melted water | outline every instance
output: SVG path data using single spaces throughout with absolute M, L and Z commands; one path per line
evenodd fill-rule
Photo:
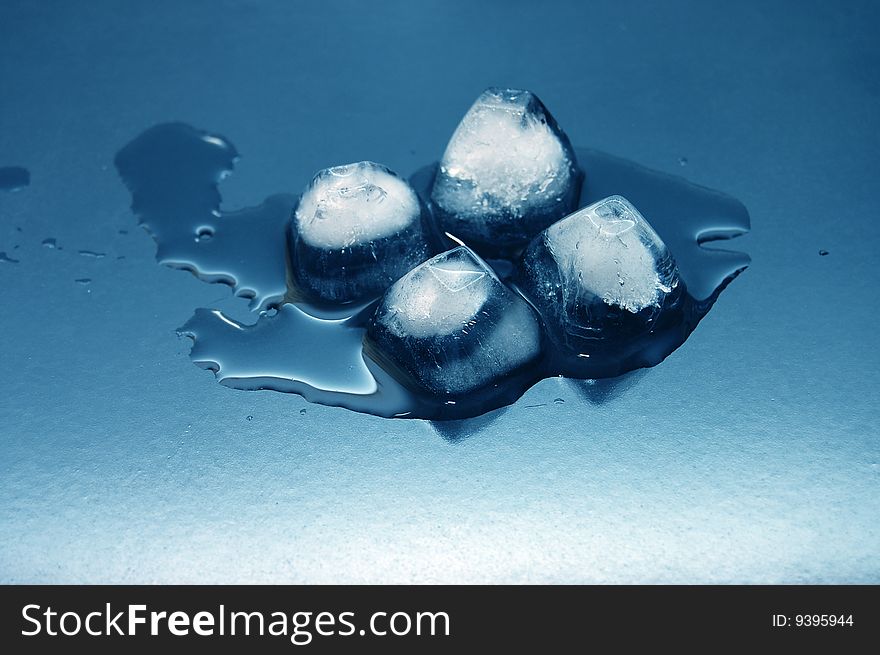
M 218 183 L 230 173 L 239 154 L 227 140 L 180 123 L 170 123 L 156 126 L 146 131 L 117 153 L 115 164 L 133 197 L 132 209 L 142 226 L 152 235 L 157 245 L 157 259 L 161 264 L 190 271 L 205 281 L 225 283 L 233 287 L 235 294 L 250 299 L 253 308 L 260 309 L 280 301 L 286 293 L 287 252 L 285 231 L 297 198 L 291 195 L 271 196 L 261 206 L 234 212 L 221 212 Z
M 221 212 L 218 183 L 231 172 L 238 155 L 229 141 L 182 124 L 163 124 L 147 130 L 119 152 L 115 164 L 133 196 L 132 210 L 157 243 L 157 260 L 162 264 L 188 270 L 205 281 L 230 284 L 237 295 L 251 298 L 252 309 L 261 313 L 252 327 L 232 320 L 217 310 L 200 309 L 179 331 L 193 339 L 192 360 L 200 366 L 213 370 L 221 384 L 245 390 L 269 389 L 301 395 L 309 401 L 382 416 L 462 420 L 511 404 L 539 379 L 564 373 L 565 367 L 551 351 L 536 365 L 467 398 L 429 398 L 389 375 L 364 349 L 363 338 L 375 303 L 356 306 L 318 307 L 295 301 L 290 289 L 286 228 L 298 198 L 292 195 L 273 195 L 260 206 L 235 212 Z M 708 242 L 735 237 L 749 230 L 749 216 L 743 204 L 728 196 L 598 151 L 579 149 L 576 158 L 587 176 L 579 199 L 582 207 L 615 193 L 626 197 L 645 215 L 676 258 L 687 293 L 679 311 L 664 318 L 656 329 L 623 352 L 606 353 L 578 375 L 593 385 L 583 393 L 594 393 L 595 378 L 607 378 L 659 363 L 685 341 L 728 283 L 750 263 L 747 254 L 703 247 Z M 423 199 L 428 197 L 437 165 L 422 168 L 409 180 Z M 516 268 L 509 260 L 489 261 L 502 280 L 509 280 Z M 456 246 L 451 238 L 444 247 Z

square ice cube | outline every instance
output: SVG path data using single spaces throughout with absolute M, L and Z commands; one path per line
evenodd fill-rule
M 395 280 L 428 257 L 432 250 L 424 221 L 422 203 L 410 185 L 384 166 L 369 161 L 320 170 L 304 192 L 294 213 L 290 229 L 292 269 L 295 287 L 307 298 L 331 302 L 346 302 L 378 296 Z
M 431 196 L 439 227 L 489 255 L 506 254 L 524 245 L 538 232 L 576 208 L 581 178 L 573 150 L 567 137 L 538 97 L 530 91 L 490 88 L 479 97 L 463 118 L 450 140 L 439 166 Z
M 517 280 L 520 288 L 541 314 L 551 340 L 574 357 L 588 358 L 594 350 L 609 342 L 621 343 L 651 331 L 662 311 L 678 303 L 682 286 L 674 259 L 659 236 L 633 205 L 621 196 L 611 196 L 578 211 L 557 222 L 535 237 L 523 254 Z
M 380 302 L 367 332 L 367 346 L 382 365 L 393 369 L 413 386 L 433 394 L 457 396 L 491 385 L 537 358 L 541 349 L 541 336 L 539 324 L 532 310 L 524 300 L 501 282 L 489 266 L 467 247 L 458 247 L 434 257 L 408 273 L 390 287 Z

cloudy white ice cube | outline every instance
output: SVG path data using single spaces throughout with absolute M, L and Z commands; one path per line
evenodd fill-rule
M 443 396 L 458 396 L 486 387 L 526 365 L 538 357 L 541 349 L 541 333 L 537 319 L 528 304 L 500 281 L 489 266 L 467 247 L 459 247 L 434 257 L 408 273 L 389 288 L 379 304 L 367 333 L 367 344 L 381 362 L 405 376 L 418 389 Z
M 422 203 L 410 185 L 386 167 L 372 162 L 364 161 L 325 169 L 317 173 L 302 195 L 294 214 L 290 230 L 293 276 L 296 287 L 307 298 L 331 302 L 346 302 L 378 296 L 395 280 L 428 257 L 431 248 L 424 223 Z
M 611 196 L 578 211 L 552 225 L 534 239 L 525 251 L 521 264 L 519 286 L 542 315 L 550 338 L 574 357 L 589 358 L 591 353 L 611 342 L 617 343 L 638 337 L 652 330 L 661 313 L 678 302 L 682 286 L 673 256 L 659 236 L 634 206 L 621 196 Z
M 530 91 L 491 88 L 480 95 L 461 121 L 449 142 L 438 169 L 431 196 L 436 218 L 441 229 L 489 254 L 504 254 L 525 245 L 529 239 L 576 207 L 581 177 L 569 140 L 539 98 Z

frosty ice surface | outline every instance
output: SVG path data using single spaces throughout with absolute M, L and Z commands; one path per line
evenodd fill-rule
M 681 287 L 677 268 L 671 253 L 651 226 L 627 200 L 620 196 L 611 196 L 578 211 L 552 225 L 534 239 L 526 249 L 520 265 L 519 287 L 543 316 L 546 329 L 553 341 L 575 357 L 589 358 L 592 352 L 610 342 L 619 343 L 651 331 L 661 312 L 679 302 Z
M 443 396 L 457 396 L 486 387 L 535 359 L 540 353 L 541 343 L 540 328 L 532 310 L 524 300 L 500 282 L 492 270 L 467 247 L 459 247 L 438 255 L 411 271 L 389 288 L 380 302 L 367 333 L 368 340 L 385 364 L 390 364 L 422 390 Z
M 392 282 L 428 257 L 430 248 L 423 223 L 422 206 L 416 193 L 406 182 L 384 166 L 370 162 L 360 162 L 319 171 L 305 191 L 295 211 L 290 231 L 293 274 L 297 288 L 308 298 L 331 302 L 346 302 L 380 295 Z
M 575 209 L 580 186 L 580 175 L 573 150 L 567 138 L 538 97 L 529 91 L 490 88 L 479 97 L 463 118 L 449 142 L 440 164 L 431 195 L 436 217 L 441 229 L 488 254 L 504 254 L 524 245 L 537 233 Z

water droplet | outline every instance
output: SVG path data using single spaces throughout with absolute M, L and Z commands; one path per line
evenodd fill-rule
M 89 278 L 79 278 L 75 280 L 75 284 L 76 283 L 83 286 L 88 286 L 93 281 Z
M 196 232 L 195 241 L 199 243 L 205 243 L 209 242 L 213 239 L 214 233 L 214 229 L 208 226 L 203 226 L 198 228 Z
M 254 417 L 252 416 L 254 415 L 250 415 L 246 416 L 246 418 L 247 421 L 252 421 Z
M 829 251 L 828 251 L 824 249 L 820 249 L 817 253 L 821 256 L 825 256 L 829 255 Z
M 6 252 L 0 251 L 0 262 L 3 262 L 12 264 L 16 264 L 20 262 L 20 260 L 14 259 L 8 256 Z
M 88 250 L 79 250 L 78 254 L 84 257 L 96 259 L 100 259 L 106 257 L 106 253 Z
M 555 398 L 553 402 L 558 405 L 560 405 L 565 403 L 565 400 L 562 398 Z
M 57 249 L 57 240 L 54 238 L 45 238 L 41 243 L 41 245 L 49 249 Z
M 299 415 L 305 415 L 307 414 L 307 410 L 305 409 L 300 409 L 299 413 L 301 414 Z
M 680 157 L 678 160 L 679 165 L 683 167 L 688 165 L 688 159 L 685 157 Z
M 0 190 L 15 192 L 20 190 L 30 184 L 30 174 L 27 169 L 20 167 L 0 167 Z

